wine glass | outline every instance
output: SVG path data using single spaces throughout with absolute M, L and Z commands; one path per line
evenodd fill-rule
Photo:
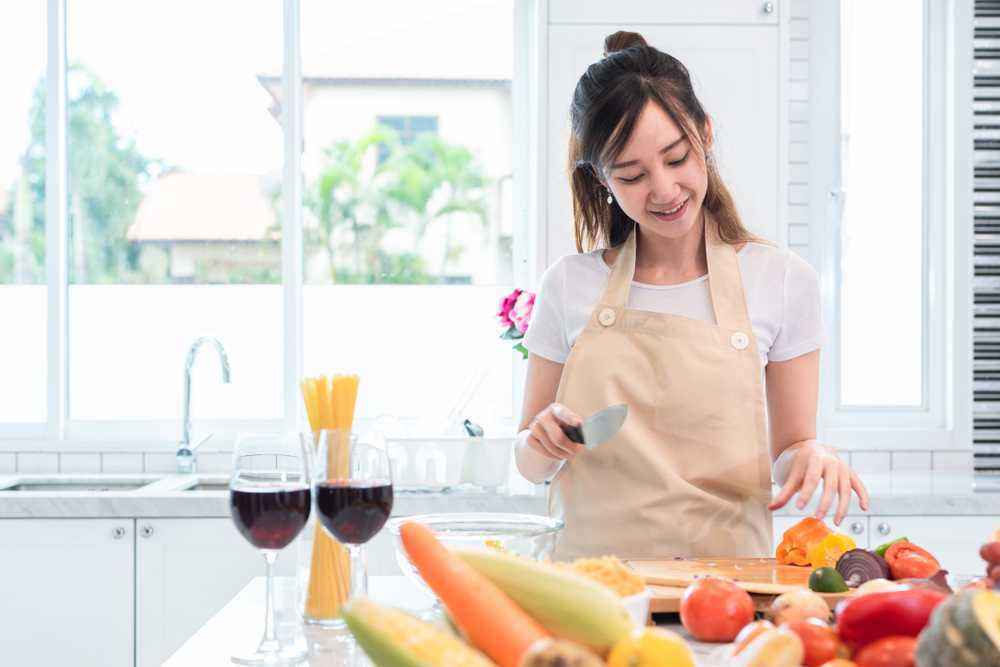
M 350 554 L 350 590 L 348 599 L 367 594 L 367 568 L 364 545 L 380 531 L 391 514 L 394 496 L 390 461 L 385 451 L 367 444 L 359 443 L 343 431 L 325 430 L 319 432 L 313 477 L 316 509 L 320 523 L 339 542 L 346 546 Z
M 278 552 L 294 540 L 308 520 L 311 508 L 310 452 L 295 435 L 256 434 L 239 436 L 234 448 L 233 468 L 230 481 L 230 509 L 235 526 L 248 542 L 261 551 L 266 563 L 266 602 L 264 635 L 255 652 L 248 655 L 233 656 L 232 661 L 237 664 L 256 665 L 299 660 L 305 657 L 305 648 L 280 645 L 274 632 L 273 568 Z

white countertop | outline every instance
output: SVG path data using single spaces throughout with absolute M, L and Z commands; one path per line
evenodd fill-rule
M 258 577 L 251 582 L 189 639 L 164 663 L 165 667 L 229 665 L 232 654 L 252 651 L 260 640 L 263 630 L 264 606 L 264 577 Z M 336 632 L 302 625 L 295 616 L 293 603 L 294 581 L 289 578 L 278 578 L 275 583 L 281 599 L 276 606 L 276 629 L 279 640 L 285 642 L 310 643 L 310 656 L 305 664 L 311 666 L 371 666 L 365 655 L 352 656 L 343 649 L 342 636 Z M 433 599 L 404 576 L 383 576 L 370 578 L 369 594 L 373 599 L 420 615 L 429 613 Z M 676 616 L 664 616 L 674 621 L 662 624 L 685 636 L 697 655 L 699 667 L 714 667 L 728 664 L 726 657 L 729 645 L 703 644 L 693 641 L 676 621 Z
M 140 474 L 134 475 L 50 475 L 0 475 L 0 518 L 145 518 L 168 517 L 226 517 L 230 516 L 225 474 L 171 475 Z M 929 516 L 940 515 L 1000 515 L 1000 486 L 976 490 L 971 475 L 927 471 L 922 473 L 868 474 L 863 477 L 872 497 L 868 514 Z M 463 511 L 506 512 L 546 514 L 546 501 L 543 495 L 506 495 L 458 488 L 446 493 L 397 493 L 394 515 Z M 25 481 L 60 480 L 68 477 L 84 477 L 105 480 L 152 482 L 141 488 L 129 491 L 6 491 L 2 489 Z M 818 492 L 812 503 L 801 511 L 787 506 L 775 514 L 796 515 L 810 513 L 818 501 Z M 218 490 L 184 490 L 197 484 L 215 485 Z M 864 515 L 854 499 L 850 514 Z

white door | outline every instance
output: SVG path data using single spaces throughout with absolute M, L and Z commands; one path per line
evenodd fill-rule
M 546 266 L 561 256 L 575 251 L 572 235 L 572 209 L 566 169 L 569 128 L 569 109 L 576 82 L 590 64 L 601 58 L 604 37 L 618 30 L 637 29 L 650 44 L 678 58 L 688 68 L 695 90 L 707 114 L 712 117 L 716 141 L 715 152 L 720 171 L 731 192 L 745 224 L 752 231 L 774 241 L 784 241 L 778 229 L 781 198 L 779 178 L 779 126 L 782 115 L 779 108 L 779 33 L 776 25 L 651 25 L 631 26 L 618 24 L 580 25 L 549 25 L 548 88 L 547 213 Z
M 139 519 L 136 524 L 137 562 L 137 664 L 141 667 L 159 666 L 210 618 L 235 596 L 254 577 L 265 575 L 265 565 L 262 555 L 242 537 L 228 518 L 185 518 L 181 519 Z M 297 543 L 293 543 L 279 555 L 277 569 L 286 576 L 293 574 Z
M 835 526 L 832 520 L 826 520 L 826 524 L 831 530 L 848 535 L 854 540 L 858 548 L 870 548 L 868 516 L 857 516 L 847 515 L 839 526 Z M 801 520 L 803 516 L 775 515 L 773 519 L 775 547 L 780 543 L 784 531 Z
M 0 522 L 0 654 L 5 665 L 56 665 L 126 667 L 133 665 L 133 630 L 134 522 L 130 519 L 116 520 L 94 519 L 9 519 Z
M 993 530 L 1000 526 L 1000 516 L 881 516 L 871 515 L 870 519 L 872 547 L 902 537 L 930 551 L 951 574 L 983 576 L 985 572 L 985 564 L 979 556 L 979 548 L 988 541 Z

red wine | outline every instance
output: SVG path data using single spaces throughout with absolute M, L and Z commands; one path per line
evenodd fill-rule
M 324 482 L 317 485 L 317 507 L 321 522 L 340 542 L 355 544 L 365 543 L 378 533 L 390 516 L 393 504 L 393 488 L 391 482 L 384 480 L 370 481 L 336 481 Z
M 310 513 L 311 503 L 311 493 L 308 487 L 298 488 L 275 487 L 271 488 L 259 488 L 230 489 L 230 509 L 235 525 L 243 536 L 256 547 L 262 549 L 282 549 L 294 540 L 305 524 Z

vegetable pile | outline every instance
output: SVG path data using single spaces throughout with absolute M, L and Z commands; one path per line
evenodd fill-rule
M 734 582 L 718 577 L 700 577 L 687 587 L 681 600 L 680 619 L 689 636 L 703 642 L 732 643 L 725 650 L 729 666 L 749 667 L 1000 667 L 1000 538 L 981 547 L 986 575 L 955 593 L 947 588 L 939 562 L 927 551 L 903 538 L 870 551 L 830 539 L 813 523 L 785 538 L 785 556 L 816 566 L 810 577 L 811 588 L 851 590 L 833 611 L 821 593 L 803 588 L 776 597 L 761 620 L 756 619 L 754 599 Z M 347 603 L 342 615 L 360 645 L 377 667 L 696 667 L 694 654 L 682 634 L 635 624 L 617 589 L 633 591 L 634 585 L 623 586 L 634 575 L 612 557 L 564 564 L 535 561 L 493 549 L 449 550 L 421 523 L 407 523 L 401 527 L 401 538 L 408 557 L 444 606 L 453 627 L 437 626 L 360 597 Z

